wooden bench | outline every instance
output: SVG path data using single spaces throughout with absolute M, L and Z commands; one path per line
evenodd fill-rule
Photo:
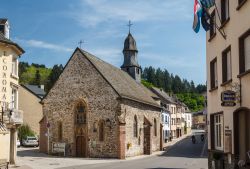
M 8 163 L 6 159 L 0 159 L 0 169 L 8 169 L 9 167 L 8 168 L 9 165 L 9 161 Z

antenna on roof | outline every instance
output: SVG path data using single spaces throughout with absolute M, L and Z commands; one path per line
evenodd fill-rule
M 81 47 L 84 42 L 85 41 L 81 40 L 77 43 L 79 44 L 79 48 L 81 48 Z

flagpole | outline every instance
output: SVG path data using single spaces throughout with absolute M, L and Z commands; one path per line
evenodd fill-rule
M 223 28 L 222 27 L 223 31 L 223 33 L 217 24 L 215 19 L 215 23 L 214 23 L 216 28 L 220 33 L 225 40 L 226 40 L 226 35 Z M 210 20 L 211 20 L 211 15 L 210 14 L 204 6 L 204 5 L 201 1 L 201 5 L 203 9 L 203 11 L 204 9 L 207 15 L 208 15 Z M 217 12 L 219 16 L 218 10 L 216 5 L 215 3 L 215 7 L 217 11 Z M 221 22 L 220 16 L 219 19 Z
M 222 26 L 222 21 L 220 16 L 219 13 L 216 3 L 213 4 L 215 4 L 215 8 L 217 12 L 217 14 L 221 24 Z M 225 38 L 223 39 L 226 39 L 226 35 L 223 28 L 222 28 L 223 35 L 221 35 Z M 221 29 L 219 28 L 217 28 L 219 32 Z M 218 27 L 218 25 L 216 26 Z

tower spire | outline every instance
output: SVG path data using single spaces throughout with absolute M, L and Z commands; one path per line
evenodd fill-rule
M 133 25 L 130 19 L 129 22 L 127 26 L 129 27 L 129 34 L 130 32 L 131 26 Z

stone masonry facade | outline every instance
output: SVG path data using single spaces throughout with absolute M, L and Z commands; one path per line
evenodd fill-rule
M 83 133 L 86 139 L 86 157 L 122 158 L 144 154 L 143 142 L 144 140 L 143 129 L 144 117 L 153 124 L 155 118 L 156 119 L 157 129 L 157 135 L 152 134 L 150 135 L 151 147 L 151 151 L 156 151 L 160 149 L 160 109 L 149 105 L 127 99 L 119 99 L 119 96 L 106 80 L 102 76 L 87 58 L 83 57 L 77 49 L 67 64 L 63 72 L 53 87 L 43 101 L 43 111 L 44 115 L 50 124 L 50 154 L 52 150 L 51 146 L 53 142 L 62 142 L 66 143 L 66 156 L 76 156 L 77 151 L 76 140 L 76 134 L 78 130 L 75 124 L 75 113 L 76 105 L 80 102 L 84 103 L 86 109 L 87 121 L 82 128 Z M 99 121 L 107 122 L 107 118 L 111 125 L 109 126 L 104 123 L 104 141 L 99 141 L 99 132 L 100 132 L 97 126 L 97 131 L 94 130 Z M 138 119 L 138 138 L 133 138 L 133 120 L 135 114 Z M 62 123 L 62 140 L 59 140 L 59 134 L 58 123 Z M 153 127 L 151 127 L 149 132 L 153 133 Z M 128 147 L 129 142 L 131 146 Z
M 114 91 L 94 68 L 89 61 L 80 54 L 76 52 L 56 83 L 43 102 L 43 107 L 44 115 L 48 117 L 48 121 L 50 122 L 52 135 L 50 142 L 58 142 L 57 133 L 57 122 L 60 121 L 63 123 L 63 142 L 67 143 L 68 145 L 67 155 L 71 156 L 75 156 L 76 154 L 74 116 L 74 112 L 75 106 L 79 101 L 83 101 L 86 105 L 87 109 L 87 130 L 85 131 L 87 136 L 87 153 L 89 157 L 117 157 L 117 143 L 118 141 L 117 132 L 118 127 L 116 113 L 119 109 L 119 105 L 116 99 L 117 95 Z M 112 125 L 112 129 L 105 128 L 104 142 L 99 142 L 97 132 L 93 132 L 93 127 L 94 123 L 108 118 L 111 119 Z

